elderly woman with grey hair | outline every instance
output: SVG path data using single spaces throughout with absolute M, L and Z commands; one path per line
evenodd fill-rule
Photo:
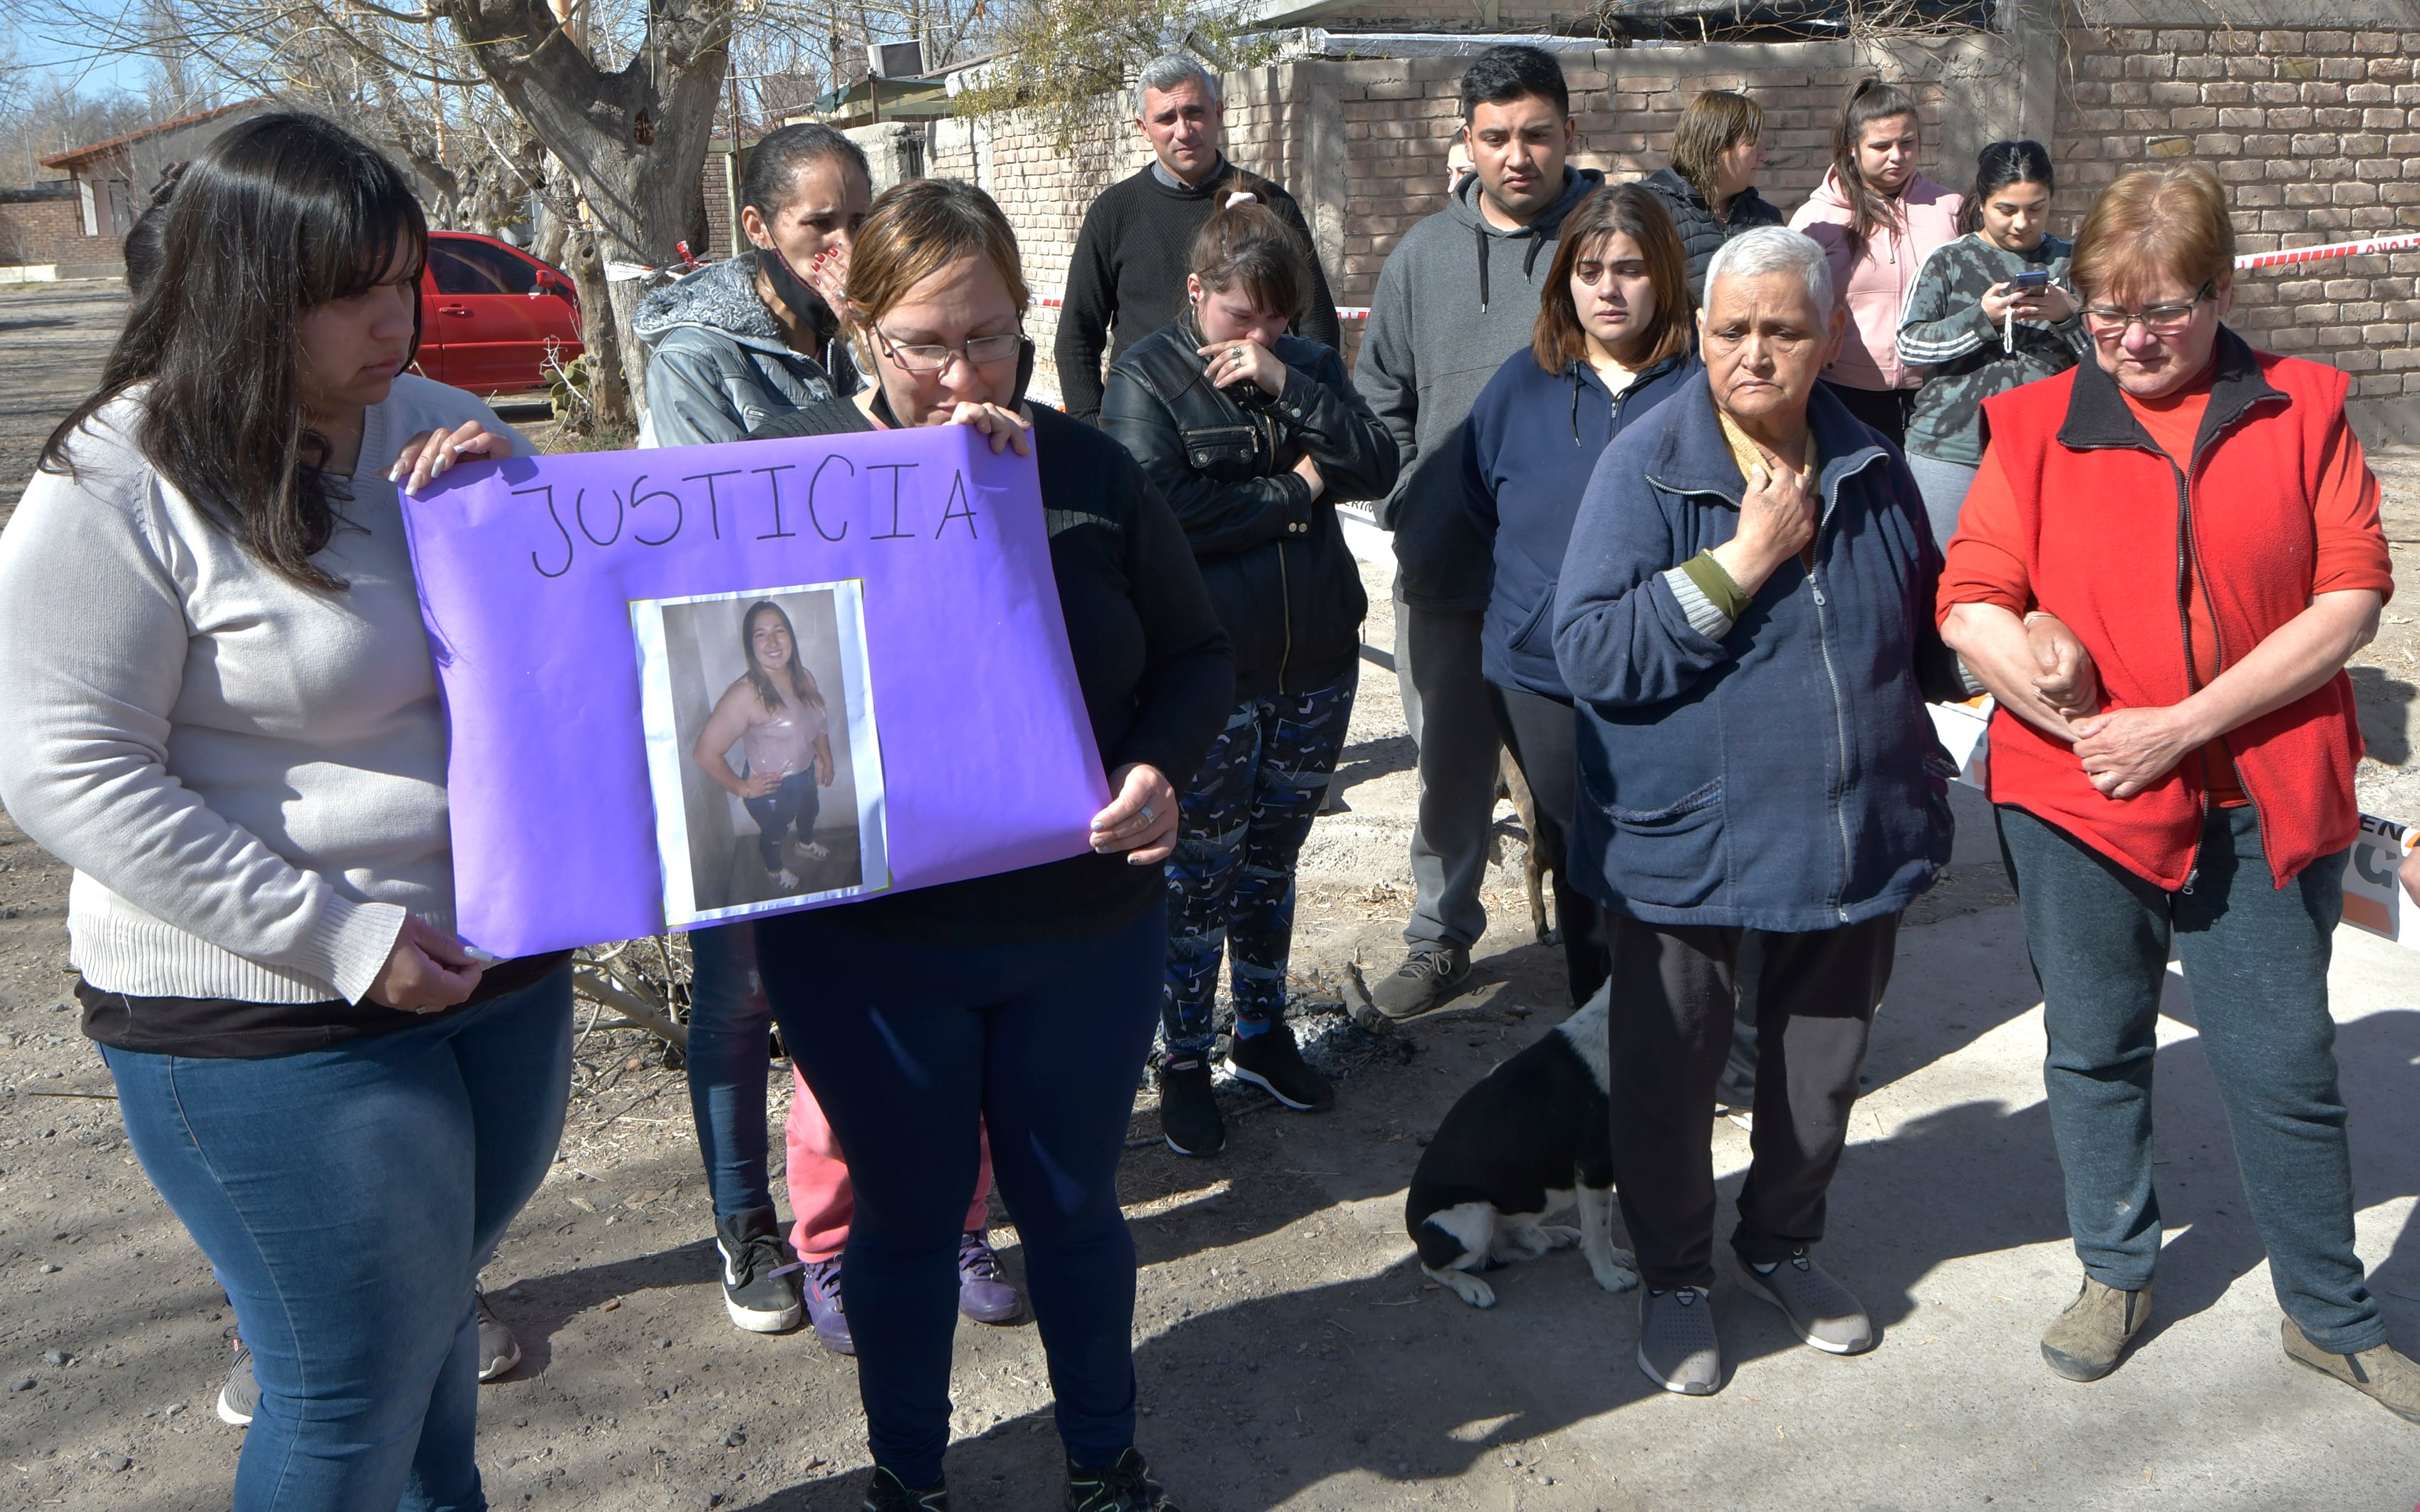
M 1710 266 L 1699 330 L 1706 373 L 1606 447 L 1580 505 L 1554 609 L 1557 662 L 1578 704 L 1582 789 L 1570 858 L 1574 879 L 1608 911 L 1615 1164 L 1623 1213 L 1644 1279 L 1638 1365 L 1667 1391 L 1710 1396 L 1724 1381 L 1710 1300 L 1715 1197 L 1709 1136 L 1748 932 L 1762 944 L 1753 1159 L 1731 1238 L 1745 1290 L 1776 1304 L 1807 1345 L 1842 1355 L 1871 1348 L 1874 1330 L 1856 1298 L 1813 1261 L 1873 1013 L 1888 982 L 1900 916 L 1948 859 L 1947 775 L 1923 702 L 1958 693 L 1959 676 L 1931 623 L 1941 555 L 1901 455 L 1816 381 L 1845 327 L 1822 248 L 1802 234 L 1765 226 L 1727 241 Z

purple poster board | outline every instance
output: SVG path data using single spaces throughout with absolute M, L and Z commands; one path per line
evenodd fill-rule
M 458 932 L 472 944 L 508 957 L 642 935 L 665 928 L 666 869 L 651 787 L 633 608 L 646 601 L 734 599 L 731 625 L 752 595 L 787 593 L 793 620 L 814 606 L 791 586 L 854 584 L 862 624 L 861 663 L 845 696 L 878 710 L 882 838 L 865 890 L 906 890 L 1037 864 L 1084 852 L 1091 818 L 1109 799 L 1059 609 L 1034 464 L 960 426 L 465 464 L 405 509 L 424 613 L 450 728 L 449 782 Z M 753 833 L 737 794 L 727 802 L 737 866 L 752 865 Z M 709 649 L 734 669 L 745 652 L 719 623 Z

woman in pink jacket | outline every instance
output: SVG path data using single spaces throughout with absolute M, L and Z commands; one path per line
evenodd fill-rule
M 1789 222 L 1825 248 L 1838 296 L 1851 316 L 1850 329 L 1823 377 L 1861 421 L 1900 445 L 1920 375 L 1899 361 L 1896 335 L 1905 297 L 1931 251 L 1957 239 L 1962 196 L 1916 171 L 1922 133 L 1916 100 L 1903 90 L 1875 77 L 1862 82 L 1845 102 L 1832 132 L 1833 163 L 1823 183 Z

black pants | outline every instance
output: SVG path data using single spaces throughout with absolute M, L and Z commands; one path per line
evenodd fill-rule
M 1613 1155 L 1622 1211 L 1642 1274 L 1652 1288 L 1711 1285 L 1715 1188 L 1710 1166 L 1714 1087 L 1726 1065 L 1736 1002 L 1735 974 L 1745 930 L 1725 927 L 1649 925 L 1615 913 L 1610 919 Z M 1827 1192 L 1843 1147 L 1873 1013 L 1889 980 L 1900 918 L 1894 915 L 1826 932 L 1761 934 L 1764 962 L 1757 997 L 1759 1051 L 1751 1167 L 1740 1194 L 1732 1245 L 1745 1262 L 1776 1262 L 1823 1237 Z
M 1894 445 L 1903 447 L 1905 432 L 1916 392 L 1913 389 L 1868 390 L 1827 381 L 1825 386 L 1861 421 L 1891 440 Z
M 1556 859 L 1553 876 L 1556 918 L 1561 931 L 1569 991 L 1575 1010 L 1587 1003 L 1606 980 L 1610 967 L 1602 906 L 1568 881 L 1568 856 L 1577 790 L 1575 709 L 1571 703 L 1521 689 L 1488 684 L 1488 691 L 1497 728 L 1531 792 L 1541 834 L 1532 839 Z

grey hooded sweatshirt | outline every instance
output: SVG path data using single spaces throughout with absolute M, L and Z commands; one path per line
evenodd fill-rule
M 1462 501 L 1461 431 L 1475 399 L 1508 356 L 1532 342 L 1542 289 L 1551 269 L 1561 223 L 1575 205 L 1605 182 L 1600 171 L 1566 166 L 1563 194 L 1529 224 L 1506 231 L 1487 221 L 1479 208 L 1476 176 L 1466 177 L 1444 208 L 1406 231 L 1381 269 L 1354 383 L 1393 438 L 1403 458 L 1398 485 L 1378 506 L 1379 525 L 1394 532 L 1398 596 L 1419 608 L 1481 610 L 1490 602 L 1492 547 L 1471 522 Z
M 743 440 L 763 422 L 856 390 L 857 375 L 840 343 L 828 345 L 824 355 L 837 370 L 792 347 L 755 288 L 755 255 L 752 249 L 645 295 L 633 317 L 634 331 L 651 350 L 645 372 L 647 415 L 640 445 L 665 446 L 721 442 Z

